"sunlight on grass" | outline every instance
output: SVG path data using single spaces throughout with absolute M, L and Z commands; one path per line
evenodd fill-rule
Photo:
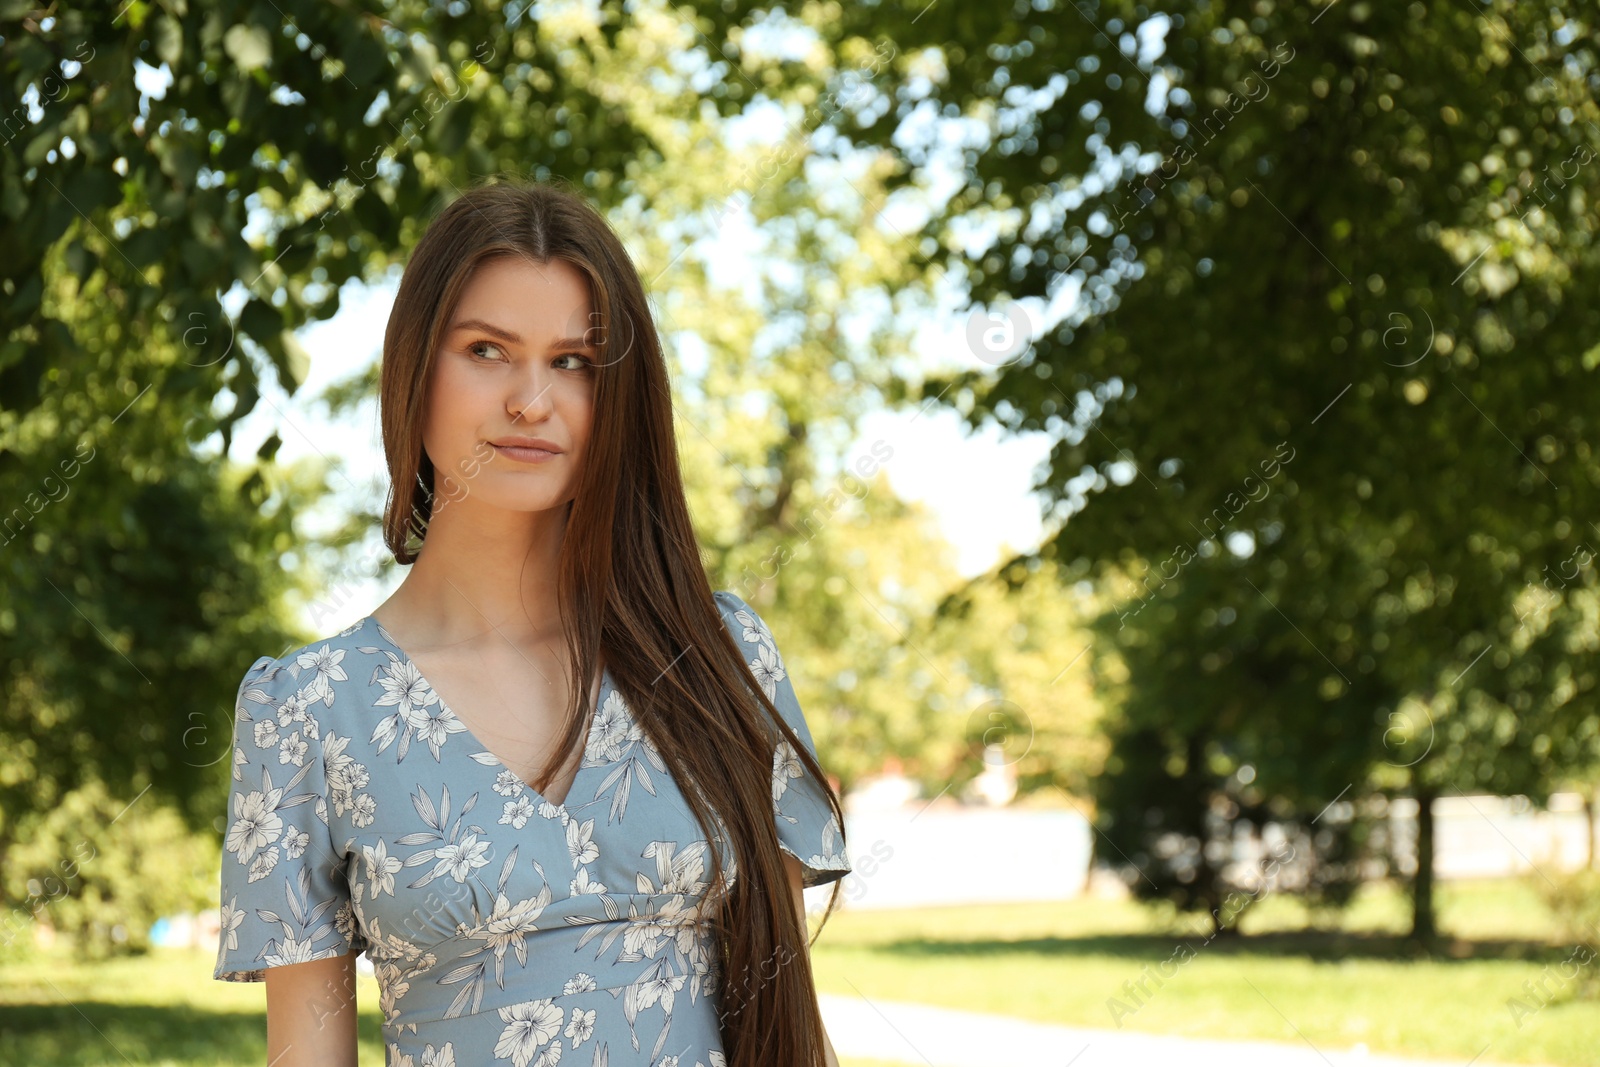
M 83 966 L 56 955 L 28 963 L 0 966 L 0 1063 L 48 1067 L 143 1064 L 159 1067 L 256 1067 L 266 1061 L 264 984 L 222 983 L 211 978 L 214 953 L 158 948 L 145 957 Z M 371 978 L 358 978 L 357 995 L 360 1008 L 360 1067 L 382 1067 L 384 1061 L 377 985 Z
M 1267 899 L 1242 922 L 1244 936 L 1212 940 L 1196 918 L 1166 919 L 1130 902 L 1093 901 L 886 912 L 842 912 L 831 918 L 814 950 L 819 989 L 836 994 L 925 1003 L 1071 1025 L 1212 1037 L 1299 1042 L 1296 1028 L 1321 1049 L 1345 1049 L 1362 1042 L 1372 1051 L 1451 1059 L 1589 1065 L 1600 1042 L 1600 1004 L 1562 998 L 1518 1024 L 1507 1004 L 1571 949 L 1552 945 L 1557 929 L 1537 894 L 1522 881 L 1499 881 L 1442 885 L 1439 895 L 1440 928 L 1456 938 L 1442 959 L 1409 959 L 1401 938 L 1410 920 L 1404 894 L 1391 885 L 1368 885 L 1336 928 L 1306 931 L 1307 911 L 1290 898 Z M 1156 966 L 1170 959 L 1176 972 L 1163 980 Z
M 1457 938 L 1440 959 L 1409 960 L 1399 936 L 1408 923 L 1405 899 L 1393 886 L 1368 886 L 1337 928 L 1305 932 L 1306 912 L 1292 899 L 1270 899 L 1244 919 L 1244 936 L 1206 942 L 1192 918 L 1179 923 L 1130 902 L 1094 901 L 837 913 L 814 948 L 819 987 L 829 993 L 931 1004 L 1094 1028 L 1116 1027 L 1108 1001 L 1117 997 L 1128 1010 L 1119 1020 L 1125 1029 L 1199 1036 L 1300 1042 L 1286 1018 L 1320 1049 L 1331 1051 L 1364 1042 L 1371 1051 L 1450 1059 L 1588 1065 L 1600 1043 L 1600 1003 L 1572 1001 L 1566 992 L 1518 1028 L 1506 1003 L 1567 954 L 1540 899 L 1525 883 L 1507 880 L 1440 887 L 1440 925 Z M 143 958 L 80 966 L 60 954 L 0 966 L 0 1063 L 52 1067 L 134 1063 L 186 1067 L 243 1067 L 265 1062 L 265 986 L 215 982 L 211 953 L 163 949 Z M 360 979 L 362 1067 L 381 1067 L 383 1055 L 375 982 Z M 1194 953 L 1160 984 L 1156 967 L 1185 939 Z M 846 1057 L 842 1067 L 889 1067 L 875 1061 Z

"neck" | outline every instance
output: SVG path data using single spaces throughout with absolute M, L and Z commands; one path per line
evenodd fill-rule
M 459 644 L 495 631 L 508 638 L 547 638 L 561 633 L 556 584 L 559 556 L 569 508 L 566 504 L 545 511 L 519 512 L 485 506 L 470 496 L 437 510 L 429 524 L 424 545 L 400 587 L 375 613 L 397 622 L 422 646 Z

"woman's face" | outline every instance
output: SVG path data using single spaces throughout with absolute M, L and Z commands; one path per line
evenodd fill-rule
M 565 261 L 535 262 L 520 256 L 502 256 L 480 263 L 471 274 L 432 366 L 423 435 L 424 450 L 434 466 L 435 507 L 468 499 L 487 506 L 526 512 L 555 508 L 572 500 L 592 421 L 597 346 L 589 343 L 592 307 L 585 275 Z

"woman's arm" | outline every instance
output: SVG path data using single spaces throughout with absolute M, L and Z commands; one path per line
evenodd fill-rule
M 272 1067 L 357 1067 L 357 1015 L 355 991 L 355 952 L 345 955 L 296 964 L 271 967 L 266 970 L 268 1064 Z
M 787 853 L 782 853 L 786 868 L 793 899 L 803 937 L 809 936 L 803 891 L 802 869 L 800 861 Z M 839 1067 L 838 1061 L 824 1026 L 823 1033 L 823 1044 L 826 1067 Z

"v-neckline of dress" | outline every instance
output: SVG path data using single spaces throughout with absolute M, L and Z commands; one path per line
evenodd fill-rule
M 370 622 L 381 639 L 438 699 L 440 705 L 460 724 L 461 732 L 502 770 L 541 803 L 550 805 L 560 813 L 567 814 L 566 800 L 570 799 L 585 769 L 588 747 L 594 733 L 594 728 L 611 682 L 609 668 L 603 668 L 598 692 L 590 710 L 580 753 L 579 763 L 562 801 L 558 802 L 549 798 L 525 780 L 479 738 L 449 704 L 404 648 L 400 646 L 375 615 L 369 614 L 360 621 L 363 626 Z

